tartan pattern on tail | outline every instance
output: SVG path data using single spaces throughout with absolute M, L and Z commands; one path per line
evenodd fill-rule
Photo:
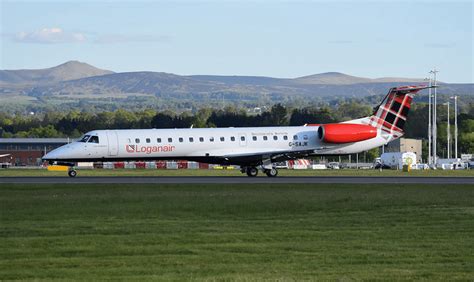
M 370 125 L 380 129 L 384 132 L 391 134 L 395 137 L 399 137 L 403 135 L 404 131 L 403 130 L 411 104 L 413 98 L 413 94 L 427 87 L 423 86 L 407 86 L 403 87 L 391 88 L 382 102 L 370 118 Z

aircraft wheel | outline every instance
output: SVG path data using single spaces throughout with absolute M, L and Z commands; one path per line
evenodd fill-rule
M 258 169 L 255 167 L 248 167 L 246 171 L 247 175 L 250 177 L 256 177 L 258 174 Z
M 269 177 L 276 177 L 278 174 L 278 170 L 274 168 L 270 169 L 265 170 L 266 175 Z
M 69 170 L 68 173 L 69 177 L 76 177 L 77 173 L 75 170 Z

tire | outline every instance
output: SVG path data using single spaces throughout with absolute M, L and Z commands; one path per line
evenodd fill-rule
M 258 174 L 258 169 L 255 167 L 248 167 L 246 171 L 247 175 L 250 177 L 256 177 Z
M 270 169 L 269 169 L 265 171 L 266 175 L 269 177 L 276 177 L 278 174 L 278 170 L 274 168 Z
M 76 177 L 77 173 L 75 170 L 69 170 L 68 173 L 69 177 Z

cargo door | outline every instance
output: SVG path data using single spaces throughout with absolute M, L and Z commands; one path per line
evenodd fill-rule
M 111 156 L 117 156 L 118 152 L 118 139 L 117 132 L 113 130 L 107 130 L 108 146 L 108 155 Z

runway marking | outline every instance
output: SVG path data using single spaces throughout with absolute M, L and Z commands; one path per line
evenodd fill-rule
M 474 184 L 474 177 L 376 177 L 326 176 L 290 177 L 277 177 L 273 178 L 267 177 L 224 176 L 217 177 L 209 176 L 193 177 L 195 176 L 171 177 L 164 176 L 160 177 L 145 177 L 141 176 L 133 177 L 95 177 L 79 176 L 74 178 L 66 177 L 0 177 L 0 184 L 14 184 L 18 183 L 43 184 L 142 184 L 280 184 L 301 184 L 305 183 L 314 184 L 413 184 L 436 184 L 440 185 L 453 184 Z

